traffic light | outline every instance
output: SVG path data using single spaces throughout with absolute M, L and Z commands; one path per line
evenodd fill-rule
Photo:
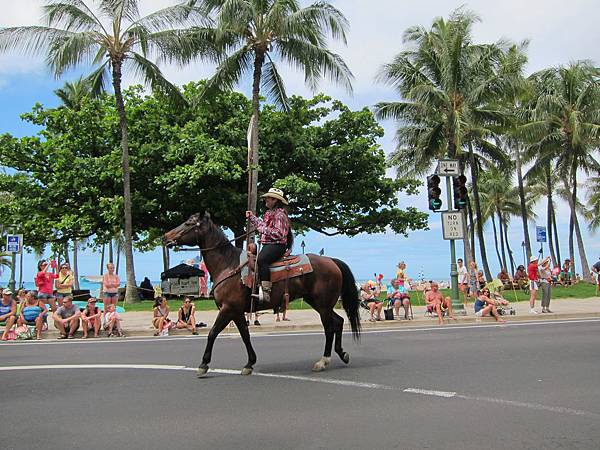
M 441 194 L 441 190 L 439 187 L 440 177 L 436 175 L 432 175 L 427 177 L 428 198 L 429 210 L 436 211 L 440 209 L 442 205 L 442 201 L 440 198 Z
M 455 209 L 460 210 L 466 208 L 467 204 L 467 199 L 468 191 L 466 185 L 467 178 L 463 175 L 457 177 L 453 177 L 453 185 L 454 207 Z

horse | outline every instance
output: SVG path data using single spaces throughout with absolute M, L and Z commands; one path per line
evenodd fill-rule
M 247 351 L 248 361 L 241 371 L 241 375 L 250 375 L 257 360 L 256 354 L 252 346 L 248 326 L 244 314 L 250 310 L 251 291 L 242 281 L 239 272 L 241 249 L 234 246 L 221 229 L 211 219 L 210 214 L 196 213 L 183 223 L 163 235 L 163 242 L 167 247 L 180 246 L 198 246 L 213 281 L 213 291 L 214 299 L 219 311 L 215 321 L 209 333 L 202 361 L 197 370 L 197 374 L 200 378 L 208 372 L 214 343 L 218 335 L 231 321 L 235 323 Z M 360 340 L 361 327 L 359 315 L 359 299 L 353 274 L 347 264 L 338 259 L 312 254 L 307 254 L 314 271 L 288 280 L 289 301 L 300 297 L 319 313 L 325 336 L 325 347 L 323 355 L 314 365 L 312 371 L 319 372 L 325 370 L 331 364 L 331 353 L 333 344 L 336 353 L 345 364 L 349 363 L 350 355 L 342 349 L 342 339 L 344 319 L 333 310 L 340 297 L 351 327 L 354 340 Z M 283 281 L 273 284 L 270 303 L 260 304 L 260 309 L 272 309 L 279 306 L 284 293 Z

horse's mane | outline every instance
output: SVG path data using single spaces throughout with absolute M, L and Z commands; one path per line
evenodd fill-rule
M 218 248 L 218 252 L 222 255 L 227 265 L 231 266 L 239 264 L 239 258 L 241 250 L 232 244 L 226 236 L 222 229 L 218 225 L 211 221 L 211 225 L 208 232 L 206 234 L 206 242 L 208 246 L 218 245 L 222 242 L 224 243 Z

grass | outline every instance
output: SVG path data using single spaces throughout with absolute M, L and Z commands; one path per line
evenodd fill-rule
M 567 287 L 552 287 L 552 299 L 569 298 L 582 299 L 594 297 L 598 296 L 596 289 L 596 284 L 581 282 L 573 286 Z M 146 300 L 138 303 L 124 305 L 120 302 L 120 306 L 124 306 L 126 311 L 152 311 L 153 301 Z M 521 290 L 513 291 L 509 290 L 503 292 L 504 297 L 510 302 L 521 301 L 528 301 L 530 296 Z M 211 311 L 217 309 L 213 299 L 202 299 L 194 301 L 197 311 Z M 311 307 L 300 299 L 298 299 L 290 303 L 290 310 L 312 309 Z M 424 300 L 422 292 L 411 292 L 411 301 L 414 306 L 424 305 Z M 179 299 L 173 299 L 168 301 L 169 307 L 171 311 L 178 311 L 183 301 Z M 442 295 L 451 295 L 450 289 L 441 289 Z M 386 295 L 382 294 L 379 296 L 383 301 Z M 541 292 L 538 291 L 538 299 L 541 299 Z

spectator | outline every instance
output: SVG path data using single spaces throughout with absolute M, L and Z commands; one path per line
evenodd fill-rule
M 116 306 L 112 303 L 106 307 L 104 318 L 104 328 L 107 334 L 107 337 L 112 337 L 110 336 L 116 335 L 119 337 L 124 337 L 124 335 L 121 324 L 122 320 L 120 316 L 116 310 Z
M 37 298 L 46 302 L 49 304 L 52 311 L 56 311 L 57 307 L 53 291 L 54 280 L 59 276 L 53 273 L 48 273 L 48 269 L 50 268 L 50 264 L 44 260 L 38 261 L 38 271 L 34 281 L 38 291 Z
M 517 284 L 518 288 L 523 289 L 527 287 L 529 283 L 529 282 L 525 268 L 523 265 L 519 265 L 515 273 L 514 278 L 514 282 Z
M 406 273 L 406 265 L 404 261 L 400 261 L 402 262 L 398 263 L 398 268 L 396 272 L 396 280 L 403 285 L 407 278 Z
M 383 307 L 383 302 L 379 299 L 380 291 L 379 286 L 375 281 L 370 280 L 365 283 L 361 289 L 361 296 L 362 300 L 366 302 L 368 306 L 370 312 L 370 316 L 369 321 L 373 322 L 382 320 L 381 316 L 381 312 Z M 374 313 L 377 309 L 377 319 L 374 318 Z
M 168 329 L 171 321 L 168 317 L 170 311 L 168 306 L 167 299 L 161 296 L 155 299 L 153 310 L 153 316 L 152 323 L 157 331 L 153 334 L 158 337 L 163 329 Z
M 596 274 L 597 280 L 598 288 L 600 288 L 600 258 L 592 267 L 592 272 Z
M 145 277 L 143 281 L 141 282 L 140 287 L 140 291 L 141 289 L 140 295 L 142 299 L 151 300 L 154 298 L 154 289 L 151 282 L 148 277 Z
M 399 280 L 392 280 L 391 285 L 392 289 L 388 292 L 386 296 L 388 300 L 390 305 L 394 307 L 395 317 L 398 318 L 400 317 L 399 309 L 400 311 L 400 306 L 403 306 L 405 311 L 405 319 L 409 318 L 408 313 L 409 315 L 410 300 L 409 295 L 404 286 Z
M 558 264 L 552 269 L 551 273 L 552 277 L 552 284 L 555 285 L 560 284 L 562 287 L 563 283 L 560 276 L 561 270 L 560 266 Z
M 426 306 L 431 310 L 437 313 L 439 325 L 443 325 L 443 312 L 447 311 L 449 318 L 456 320 L 452 312 L 452 303 L 450 297 L 444 297 L 439 290 L 439 285 L 435 282 L 431 282 L 431 290 L 426 293 L 425 298 Z
M 17 306 L 24 304 L 24 303 L 26 299 L 27 291 L 24 289 L 19 289 L 16 297 Z
M 209 297 L 208 282 L 208 277 L 209 273 L 204 262 L 204 260 L 200 261 L 199 269 L 205 272 L 203 276 L 199 277 L 199 293 L 200 297 L 207 298 Z
M 12 298 L 12 292 L 8 289 L 2 291 L 2 298 L 0 301 L 0 324 L 4 325 L 4 331 L 0 339 L 4 341 L 8 339 L 8 333 L 16 322 L 16 314 L 17 306 L 16 302 Z
M 179 329 L 189 329 L 192 333 L 192 335 L 196 335 L 199 333 L 196 331 L 195 318 L 195 306 L 190 297 L 185 297 L 183 303 L 178 312 L 178 320 L 176 326 Z
M 530 299 L 529 303 L 530 305 L 529 314 L 538 314 L 534 308 L 537 295 L 537 291 L 539 287 L 539 277 L 538 258 L 535 256 L 531 256 L 527 271 L 528 272 L 528 276 L 530 292 Z
M 475 299 L 479 290 L 478 283 L 477 272 L 478 274 L 478 268 L 476 262 L 471 260 L 469 268 L 469 296 Z
M 17 323 L 18 327 L 27 325 L 31 326 L 35 326 L 36 332 L 36 339 L 41 341 L 41 333 L 45 315 L 49 312 L 44 301 L 35 297 L 34 291 L 28 291 L 25 298 L 25 302 L 21 306 L 20 314 Z
M 81 314 L 81 320 L 83 332 L 83 337 L 84 339 L 88 338 L 88 334 L 90 330 L 94 330 L 94 337 L 98 337 L 100 331 L 102 319 L 102 312 L 99 307 L 96 306 L 96 299 L 92 297 L 93 298 L 88 299 L 86 308 L 84 310 Z
M 484 288 L 486 284 L 486 280 L 484 276 L 484 274 L 482 270 L 480 270 L 477 272 L 477 276 L 478 288 L 480 290 Z
M 107 273 L 104 273 L 102 279 L 102 285 L 104 308 L 105 313 L 108 305 L 112 304 L 116 305 L 118 301 L 118 290 L 120 286 L 120 279 L 118 275 L 114 273 L 114 265 L 111 261 L 106 265 L 107 269 Z
M 550 256 L 541 261 L 539 272 L 540 280 L 540 285 L 542 292 L 542 313 L 550 313 L 552 312 L 549 308 L 551 297 L 551 289 L 552 273 L 550 269 Z
M 496 306 L 496 302 L 490 298 L 490 292 L 488 288 L 483 288 L 475 301 L 474 306 L 475 315 L 478 319 L 482 317 L 490 315 L 494 317 L 497 322 L 504 323 L 505 321 L 501 319 Z M 509 303 L 505 301 L 507 305 Z
M 464 304 L 467 305 L 467 300 L 469 280 L 469 275 L 468 271 L 461 258 L 457 260 L 458 284 L 459 289 L 463 294 L 464 300 Z
M 80 319 L 81 313 L 78 307 L 73 302 L 73 297 L 69 295 L 62 299 L 62 305 L 53 313 L 54 325 L 58 329 L 60 334 L 59 339 L 66 339 L 64 338 L 72 339 L 74 338 L 74 334 L 78 329 L 80 325 Z
M 570 259 L 565 259 L 564 263 L 563 263 L 561 276 L 563 281 L 567 286 L 570 285 L 572 280 L 571 263 Z
M 507 284 L 510 283 L 510 277 L 508 273 L 506 268 L 502 268 L 497 277 L 501 280 L 503 284 Z
M 72 272 L 71 273 L 69 262 L 61 264 L 58 276 L 55 280 L 56 293 L 56 297 L 59 303 L 61 303 L 62 299 L 67 296 L 72 296 L 72 287 L 74 280 Z

